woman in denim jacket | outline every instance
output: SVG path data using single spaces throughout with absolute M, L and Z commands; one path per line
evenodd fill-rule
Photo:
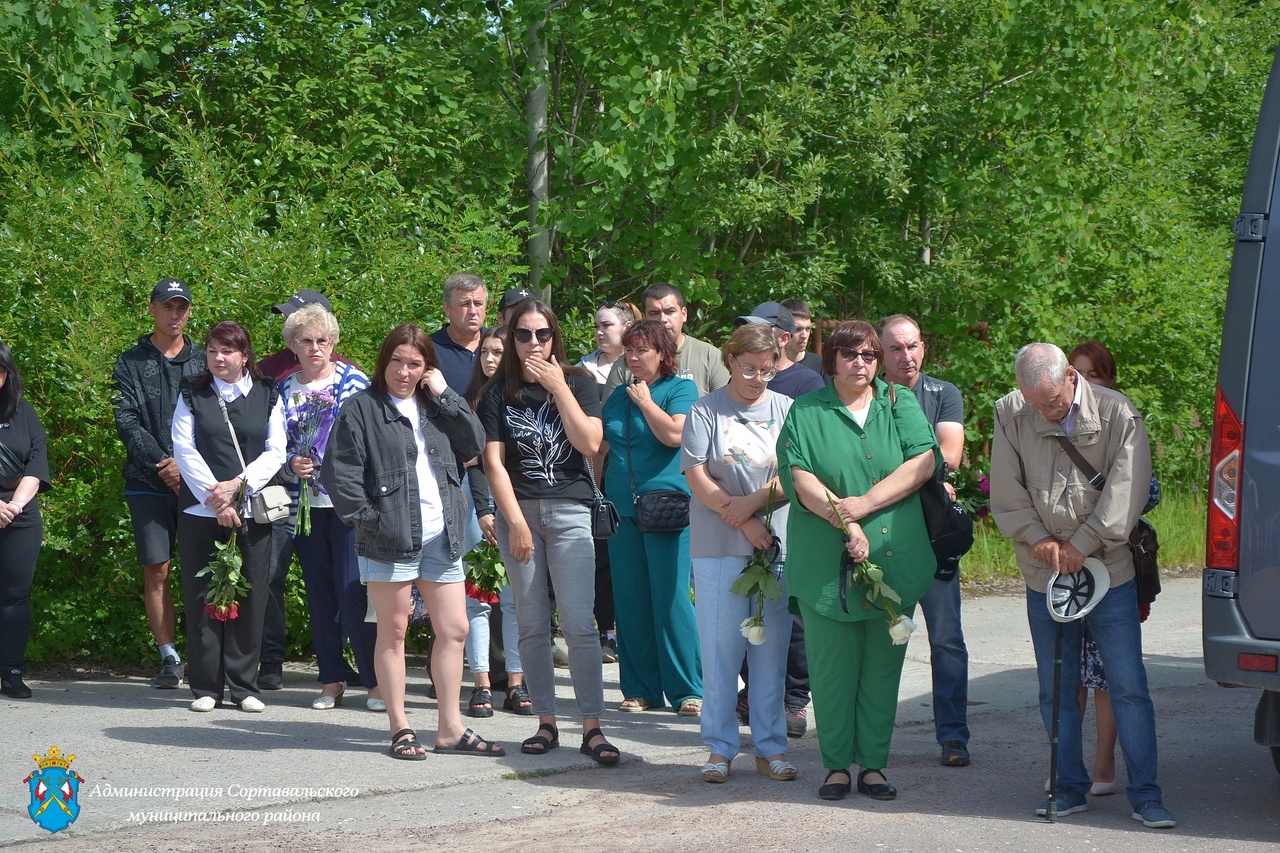
M 420 761 L 427 753 L 408 724 L 404 705 L 405 687 L 404 641 L 410 608 L 410 586 L 416 583 L 430 614 L 435 640 L 432 655 L 432 671 L 438 694 L 438 721 L 434 753 L 500 756 L 506 751 L 464 727 L 459 707 L 463 646 L 468 630 L 461 558 L 464 504 L 460 490 L 460 462 L 476 457 L 483 445 L 479 421 L 461 396 L 447 387 L 428 336 L 414 324 L 404 324 L 394 329 L 382 343 L 370 388 L 352 397 L 341 409 L 331 435 L 320 473 L 339 516 L 355 528 L 359 568 L 378 618 L 374 665 L 392 730 L 392 757 Z

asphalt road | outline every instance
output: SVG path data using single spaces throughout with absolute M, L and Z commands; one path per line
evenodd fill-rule
M 267 713 L 252 716 L 230 708 L 200 715 L 187 711 L 188 691 L 152 691 L 143 679 L 35 682 L 32 701 L 0 700 L 0 766 L 8 780 L 0 788 L 0 844 L 28 851 L 349 850 L 410 851 L 469 848 L 492 850 L 818 850 L 854 848 L 877 851 L 1165 851 L 1274 852 L 1280 839 L 1280 778 L 1267 751 L 1251 742 L 1256 691 L 1226 690 L 1205 680 L 1200 657 L 1199 579 L 1169 579 L 1143 634 L 1157 715 L 1165 802 L 1180 821 L 1175 830 L 1148 830 L 1132 819 L 1124 794 L 1090 800 L 1090 810 L 1051 825 L 1033 815 L 1047 774 L 1048 748 L 1035 705 L 1035 678 L 1023 598 L 998 595 L 964 601 L 971 666 L 972 767 L 941 768 L 932 732 L 927 641 L 919 634 L 911 641 L 888 777 L 900 791 L 897 801 L 883 804 L 855 794 L 836 804 L 815 798 L 824 775 L 812 729 L 789 753 L 802 772 L 796 782 L 774 782 L 754 772 L 747 735 L 728 784 L 707 785 L 696 771 L 705 757 L 695 722 L 668 712 L 606 715 L 606 731 L 625 754 L 621 766 L 601 769 L 577 751 L 580 727 L 562 719 L 562 747 L 543 757 L 520 755 L 518 741 L 532 734 L 537 722 L 500 711 L 474 728 L 508 747 L 505 759 L 434 756 L 417 763 L 388 758 L 386 716 L 365 711 L 362 693 L 353 693 L 345 706 L 325 714 L 308 708 L 316 688 L 313 669 L 290 668 L 284 691 L 266 694 Z M 30 821 L 28 788 L 22 781 L 53 744 L 76 757 L 71 767 L 83 778 L 76 823 L 53 836 Z M 435 707 L 420 671 L 411 673 L 410 717 L 429 742 Z M 568 673 L 558 670 L 563 711 L 573 707 Z M 606 666 L 607 700 L 617 704 L 616 666 Z

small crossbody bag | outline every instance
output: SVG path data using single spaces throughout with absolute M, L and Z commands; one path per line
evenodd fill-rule
M 689 509 L 690 495 L 678 490 L 655 490 L 637 495 L 631 458 L 631 403 L 628 401 L 628 415 L 626 421 L 627 443 L 627 461 L 631 495 L 635 508 L 637 528 L 642 532 L 666 533 L 680 531 L 689 526 Z

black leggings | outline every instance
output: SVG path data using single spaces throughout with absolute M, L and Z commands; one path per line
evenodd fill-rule
M 0 529 L 0 670 L 6 673 L 13 669 L 21 669 L 30 634 L 31 612 L 29 595 L 33 580 L 35 567 L 42 542 L 42 523 L 30 526 Z

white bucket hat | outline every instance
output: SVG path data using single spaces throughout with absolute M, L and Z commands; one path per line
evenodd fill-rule
M 1109 589 L 1110 577 L 1105 564 L 1097 558 L 1089 557 L 1084 560 L 1082 569 L 1072 574 L 1053 573 L 1046 590 L 1047 607 L 1053 619 L 1059 622 L 1069 622 L 1084 618 L 1103 598 Z

